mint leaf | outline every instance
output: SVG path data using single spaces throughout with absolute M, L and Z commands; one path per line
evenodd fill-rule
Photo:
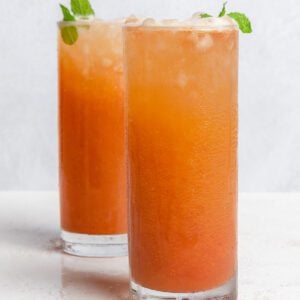
M 66 43 L 68 45 L 72 45 L 77 41 L 78 37 L 78 32 L 76 27 L 74 26 L 64 26 L 60 28 L 61 36 L 65 44 Z M 61 4 L 60 5 L 63 15 L 63 21 L 67 21 L 65 22 L 72 21 L 70 22 L 75 21 L 75 18 L 71 13 L 68 8 Z
M 200 16 L 202 18 L 208 18 L 213 16 L 206 13 L 201 13 Z
M 247 16 L 245 14 L 237 12 L 233 12 L 228 14 L 227 15 L 236 21 L 240 29 L 243 33 L 250 33 L 252 32 L 252 28 L 251 23 Z
M 71 13 L 68 8 L 61 4 L 60 5 L 63 15 L 63 21 L 75 21 L 75 18 Z
M 226 8 L 227 2 L 223 3 L 223 6 L 221 11 L 218 16 L 219 17 L 223 17 L 226 13 Z
M 71 0 L 71 9 L 73 13 L 76 17 L 85 19 L 95 15 L 93 8 L 92 8 L 90 3 L 89 0 Z
M 61 27 L 60 32 L 61 32 L 61 36 L 65 44 L 66 43 L 68 45 L 72 45 L 77 41 L 78 37 L 78 31 L 76 27 L 74 26 L 63 26 L 65 27 Z

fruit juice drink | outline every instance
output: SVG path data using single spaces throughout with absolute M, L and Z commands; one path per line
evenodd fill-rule
M 213 291 L 218 287 L 222 287 L 221 297 L 234 292 L 236 268 L 237 236 L 237 132 L 238 125 L 237 102 L 238 72 L 238 30 L 235 24 L 227 18 L 185 22 L 167 21 L 160 23 L 148 19 L 141 25 L 128 26 L 124 29 L 127 80 L 128 120 L 129 185 L 130 189 L 129 208 L 129 240 L 130 262 L 133 288 L 143 295 L 148 293 L 158 296 L 175 297 L 173 293 L 193 293 L 200 292 L 205 300 L 204 291 Z M 209 296 L 220 296 L 217 289 L 215 294 L 211 292 Z
M 60 33 L 58 42 L 59 68 L 59 142 L 61 215 L 62 237 L 65 242 L 65 251 L 74 254 L 92 256 L 125 254 L 127 250 L 127 208 L 125 158 L 124 111 L 123 59 L 122 24 L 117 22 L 109 23 L 95 20 L 93 21 L 79 21 L 71 23 L 78 31 L 78 40 L 73 45 L 69 45 L 64 42 Z M 60 30 L 65 26 L 70 26 L 69 22 L 60 22 Z

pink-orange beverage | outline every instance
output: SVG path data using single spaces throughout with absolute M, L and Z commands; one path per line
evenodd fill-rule
M 114 22 L 109 23 L 98 20 L 88 21 L 66 22 L 60 23 L 60 29 L 72 26 L 78 31 L 78 40 L 72 45 L 67 44 L 59 33 L 59 131 L 60 157 L 60 187 L 62 236 L 65 251 L 72 254 L 86 256 L 115 256 L 127 254 L 127 212 L 125 148 L 124 99 L 122 24 Z
M 124 29 L 127 78 L 129 179 L 130 196 L 129 201 L 129 243 L 132 286 L 139 298 L 156 297 L 163 299 L 235 299 L 235 288 L 237 240 L 237 96 L 238 74 L 238 30 L 234 24 L 225 20 L 224 24 L 218 25 L 208 23 L 196 25 L 172 22 L 159 24 L 149 22 L 138 26 L 128 26 Z

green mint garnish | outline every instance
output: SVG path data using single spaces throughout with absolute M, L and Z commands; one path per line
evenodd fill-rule
M 200 16 L 200 18 L 209 18 L 213 16 L 206 13 L 201 13 Z
M 60 5 L 63 15 L 63 21 L 75 21 L 75 18 L 71 13 L 68 8 L 61 4 Z
M 252 32 L 252 28 L 251 23 L 247 16 L 245 14 L 237 12 L 233 12 L 228 14 L 227 15 L 236 21 L 240 29 L 243 33 L 250 33 Z
M 63 41 L 68 45 L 72 45 L 77 41 L 78 37 L 78 31 L 76 27 L 74 26 L 62 26 L 60 30 Z M 60 5 L 63 15 L 63 21 L 67 22 L 70 21 L 75 21 L 75 18 L 71 13 L 68 8 L 61 4 Z
M 252 32 L 252 28 L 251 23 L 249 19 L 245 14 L 237 12 L 226 13 L 226 7 L 227 3 L 226 1 L 223 5 L 222 9 L 218 16 L 218 17 L 222 17 L 227 16 L 235 20 L 238 25 L 241 32 L 246 33 L 250 33 Z M 212 16 L 206 13 L 203 13 L 198 17 L 203 18 L 207 18 L 212 17 Z
M 68 22 L 73 22 L 77 20 L 78 19 L 87 19 L 90 17 L 95 15 L 94 11 L 91 6 L 89 0 L 71 0 L 71 8 L 72 14 L 68 8 L 61 4 L 60 5 L 63 15 L 63 21 Z M 79 35 L 76 26 L 72 25 L 72 26 L 65 25 L 60 28 L 62 38 L 64 42 L 68 45 L 73 45 L 77 40 Z
M 78 37 L 78 31 L 76 27 L 74 26 L 64 26 L 66 27 L 62 27 L 60 31 L 61 31 L 61 35 L 64 42 L 65 43 L 68 45 L 72 45 L 77 41 Z
M 223 17 L 226 13 L 226 6 L 227 2 L 226 1 L 223 5 L 221 12 L 220 12 L 218 17 Z
M 88 18 L 95 15 L 94 11 L 89 1 L 90 0 L 71 0 L 71 9 L 74 15 L 79 18 L 84 19 Z

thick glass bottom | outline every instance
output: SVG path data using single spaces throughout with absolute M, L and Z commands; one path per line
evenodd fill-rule
M 109 257 L 128 256 L 128 249 L 127 234 L 113 235 L 93 235 L 72 233 L 65 231 L 61 231 L 61 237 L 63 241 L 63 251 L 69 254 L 77 256 L 92 257 Z
M 135 282 L 131 281 L 132 296 L 134 300 L 143 299 L 163 299 L 186 300 L 237 300 L 236 282 L 236 278 L 235 276 L 223 285 L 210 290 L 204 291 L 185 293 L 180 293 L 164 292 L 148 289 L 135 283 Z

